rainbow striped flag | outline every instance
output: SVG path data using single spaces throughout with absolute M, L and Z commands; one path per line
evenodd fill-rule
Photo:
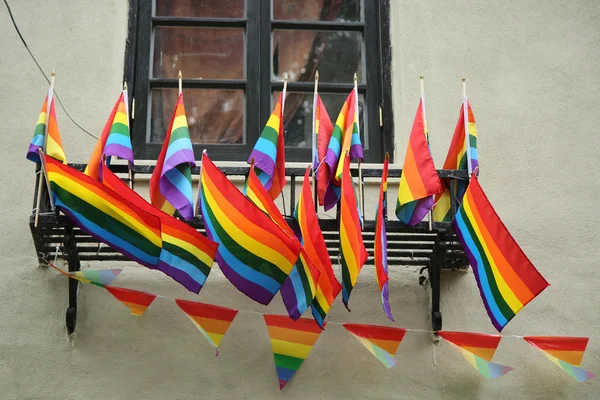
M 551 361 L 562 369 L 570 376 L 580 382 L 582 382 L 595 378 L 594 374 L 581 368 L 579 368 L 589 340 L 589 337 L 561 337 L 539 336 L 526 336 L 522 338 L 541 352 Z
M 298 370 L 309 354 L 320 335 L 322 330 L 314 320 L 305 318 L 300 318 L 295 322 L 286 316 L 265 314 L 264 317 L 273 349 L 275 365 L 279 381 L 280 391 L 285 386 Z
M 68 216 L 72 222 L 95 238 L 105 243 L 135 261 L 149 268 L 155 268 L 158 262 L 162 244 L 160 219 L 131 203 L 118 193 L 88 176 L 50 157 L 45 156 L 45 164 L 46 172 L 50 182 L 52 194 L 56 206 Z
M 376 276 L 378 287 L 381 293 L 381 299 L 383 308 L 386 315 L 392 322 L 393 320 L 389 303 L 388 273 L 387 250 L 387 238 L 386 234 L 387 208 L 387 183 L 389 159 L 389 154 L 386 153 L 384 161 L 383 169 L 380 187 L 379 197 L 376 210 L 376 226 L 374 242 L 374 253 Z
M 223 338 L 237 314 L 238 310 L 204 303 L 175 299 L 176 303 L 181 309 L 190 319 L 210 344 L 215 348 L 216 354 L 218 357 L 218 347 Z
M 59 268 L 49 261 L 48 263 L 49 266 L 58 272 L 70 278 L 72 278 L 85 283 L 89 283 L 100 287 L 104 287 L 111 284 L 122 271 L 122 269 L 108 269 L 96 270 L 70 271 L 65 271 Z
M 314 111 L 313 120 L 315 135 L 313 146 L 313 153 L 317 156 L 313 161 L 313 171 L 317 171 L 317 189 L 318 201 L 320 205 L 324 205 L 326 192 L 331 180 L 331 173 L 324 161 L 326 158 L 329 144 L 333 131 L 333 125 L 319 94 L 315 92 L 314 101 Z
M 491 362 L 501 339 L 501 335 L 494 335 L 464 332 L 441 331 L 436 333 L 454 346 L 458 352 L 462 354 L 466 361 L 482 375 L 488 379 L 494 379 L 504 375 L 514 369 L 511 367 L 502 365 Z
M 493 208 L 479 184 L 477 177 L 473 175 L 455 219 L 454 229 L 473 269 L 483 302 L 494 326 L 499 331 L 526 305 L 549 285 L 527 257 L 506 228 Z
M 130 289 L 109 286 L 105 286 L 105 289 L 114 296 L 114 297 L 131 310 L 131 314 L 135 316 L 142 316 L 157 296 L 151 293 L 138 291 Z
M 284 136 L 283 119 L 284 93 L 282 93 L 257 142 L 248 159 L 248 164 L 254 160 L 254 166 L 259 170 L 258 175 L 260 181 L 267 191 L 273 200 L 278 197 L 286 183 L 285 168 L 285 155 Z
M 342 269 L 342 295 L 344 304 L 349 311 L 348 303 L 351 292 L 357 280 L 359 274 L 368 257 L 368 254 L 363 243 L 360 217 L 357 209 L 356 198 L 350 173 L 350 157 L 345 157 L 345 166 L 342 176 L 340 215 L 340 254 Z
M 296 241 L 290 239 L 284 231 L 236 188 L 205 154 L 202 158 L 200 206 L 208 238 L 220 244 L 215 258 L 223 273 L 236 288 L 254 300 L 265 305 L 270 302 L 290 273 L 298 258 L 301 248 Z
M 308 174 L 307 170 L 302 188 L 294 213 L 294 217 L 298 223 L 301 239 L 304 249 L 307 254 L 309 259 L 312 260 L 319 272 L 315 297 L 311 305 L 312 313 L 319 326 L 324 327 L 324 321 L 335 299 L 341 290 L 341 286 L 335 277 L 328 251 L 318 220 L 313 204 L 312 192 L 310 186 Z
M 397 361 L 394 357 L 407 329 L 374 325 L 358 324 L 343 324 L 344 328 L 349 332 L 383 364 L 388 368 L 392 368 L 393 366 L 397 365 Z
M 396 207 L 396 215 L 401 222 L 409 226 L 414 226 L 420 222 L 433 206 L 433 195 L 443 192 L 443 187 L 434 165 L 427 139 L 427 127 L 423 103 L 421 98 L 413 124 L 408 144 L 400 182 Z
M 176 209 L 185 220 L 189 220 L 194 217 L 193 196 L 191 173 L 191 168 L 195 167 L 194 153 L 189 133 L 182 93 L 180 93 L 176 107 L 152 176 L 150 182 L 150 194 L 151 202 L 154 206 L 170 215 L 174 214 Z
M 464 103 L 460 110 L 460 114 L 443 168 L 443 169 L 456 170 L 468 170 L 468 159 L 466 149 L 465 126 Z M 437 222 L 452 222 L 453 217 L 451 213 L 450 181 L 446 178 L 444 191 L 435 196 L 433 212 L 433 219 Z M 469 138 L 471 165 L 470 171 L 476 171 L 479 176 L 478 164 L 477 139 L 477 130 L 473 113 L 470 104 L 465 100 L 468 110 L 468 117 L 467 122 L 469 134 Z M 454 197 L 460 202 L 466 189 L 467 181 L 456 180 Z
M 33 162 L 40 163 L 38 149 L 43 149 L 45 138 L 47 136 L 45 153 L 46 154 L 66 164 L 66 158 L 61 139 L 57 121 L 54 98 L 52 90 L 50 89 L 44 101 L 38 120 L 31 143 L 30 143 L 26 157 Z

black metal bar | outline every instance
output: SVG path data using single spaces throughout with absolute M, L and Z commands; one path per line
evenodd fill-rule
M 152 18 L 153 26 L 182 27 L 205 27 L 228 28 L 245 28 L 247 21 L 245 18 L 205 18 L 185 17 L 163 16 L 156 16 Z
M 450 189 L 449 187 L 450 195 L 451 210 L 452 222 L 455 218 L 456 214 L 456 206 L 457 202 L 456 191 L 457 183 L 455 179 L 450 179 Z
M 431 312 L 432 330 L 435 332 L 442 330 L 442 314 L 440 309 L 441 273 L 441 267 L 445 258 L 445 235 L 443 232 L 439 232 L 437 236 L 432 256 L 429 263 L 429 275 L 431 290 Z
M 69 272 L 80 271 L 80 262 L 73 226 L 69 225 L 65 227 L 64 245 L 67 256 L 68 268 Z M 66 311 L 66 325 L 68 333 L 70 334 L 74 332 L 76 324 L 77 312 L 77 301 L 78 281 L 74 279 L 69 279 L 69 305 Z
M 183 88 L 190 89 L 216 89 L 245 90 L 247 85 L 245 80 L 234 79 L 226 80 L 202 79 L 183 79 L 182 84 Z M 149 80 L 150 88 L 178 88 L 178 79 L 158 78 L 150 78 Z
M 353 88 L 353 83 L 328 83 L 319 81 L 319 93 L 337 93 L 348 94 Z M 288 82 L 287 89 L 288 92 L 304 92 L 309 93 L 314 91 L 314 82 Z M 272 81 L 271 86 L 272 90 L 277 91 L 283 91 L 284 81 Z M 360 83 L 357 87 L 360 94 L 366 92 L 366 85 Z
M 331 31 L 363 31 L 365 28 L 365 24 L 361 22 L 345 22 L 323 21 L 312 21 L 290 20 L 273 20 L 271 23 L 271 28 L 274 29 L 299 30 L 308 30 Z

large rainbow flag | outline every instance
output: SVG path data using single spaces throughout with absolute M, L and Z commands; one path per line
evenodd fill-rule
M 549 285 L 527 257 L 506 228 L 493 208 L 479 184 L 477 177 L 474 174 L 466 191 L 461 205 L 458 210 L 454 224 L 454 229 L 473 269 L 483 302 L 494 326 L 499 331 L 526 305 Z
M 114 296 L 114 297 L 131 310 L 131 314 L 135 316 L 142 316 L 155 299 L 157 296 L 151 293 L 138 291 L 130 289 L 111 286 L 105 286 L 105 289 Z
M 38 149 L 43 149 L 46 137 L 45 152 L 46 154 L 66 164 L 66 158 L 61 139 L 57 121 L 54 98 L 52 90 L 50 89 L 44 101 L 37 123 L 31 143 L 30 143 L 26 157 L 30 160 L 37 163 L 41 162 L 38 151 Z
M 397 361 L 394 356 L 406 332 L 407 329 L 374 325 L 358 324 L 343 324 L 344 328 L 349 332 L 370 352 L 383 364 L 388 368 L 392 368 L 393 366 L 397 365 Z
M 191 173 L 191 168 L 196 166 L 192 144 L 190 139 L 182 92 L 180 93 L 175 110 L 153 173 L 150 182 L 150 194 L 151 202 L 154 206 L 171 215 L 177 210 L 184 219 L 188 220 L 194 218 L 193 195 Z
M 396 207 L 396 215 L 400 221 L 409 226 L 413 226 L 422 221 L 433 205 L 433 195 L 443 192 L 442 183 L 436 171 L 427 140 L 427 127 L 423 103 L 421 98 L 413 124 L 408 144 L 400 182 Z
M 298 258 L 301 248 L 297 241 L 293 240 L 258 207 L 241 193 L 212 162 L 206 154 L 202 158 L 200 207 L 208 237 L 220 245 L 215 258 L 223 273 L 236 288 L 259 303 L 266 305 L 270 302 L 292 270 Z
M 522 338 L 529 343 L 545 355 L 551 361 L 562 369 L 570 376 L 580 382 L 595 378 L 594 374 L 579 367 L 589 340 L 589 337 L 561 337 L 539 336 L 526 336 Z
M 389 159 L 389 154 L 386 153 L 384 161 L 383 169 L 380 187 L 379 197 L 376 210 L 376 225 L 374 241 L 374 253 L 376 276 L 378 287 L 381 293 L 381 299 L 384 311 L 389 320 L 394 321 L 389 304 L 388 271 L 387 252 L 387 239 L 386 232 L 387 210 L 387 183 Z
M 313 121 L 315 134 L 313 140 L 313 154 L 315 154 L 315 158 L 313 161 L 313 171 L 316 171 L 318 201 L 320 205 L 324 205 L 326 192 L 331 180 L 331 173 L 325 162 L 326 157 L 329 144 L 333 131 L 333 125 L 319 94 L 315 92 L 314 99 L 314 108 Z

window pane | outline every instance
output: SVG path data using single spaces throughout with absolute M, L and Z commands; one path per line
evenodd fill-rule
M 156 0 L 156 16 L 163 16 L 192 17 L 203 18 L 244 18 L 244 0 Z
M 155 31 L 153 76 L 157 78 L 177 78 L 179 70 L 182 70 L 184 78 L 225 79 L 244 79 L 244 29 L 239 28 L 190 28 L 168 27 L 156 27 Z
M 273 0 L 273 19 L 278 20 L 300 20 L 357 22 L 361 21 L 361 0 Z M 366 0 L 370 2 L 376 0 Z
M 190 135 L 192 142 L 196 144 L 244 144 L 244 90 L 224 90 L 184 89 L 184 100 Z M 162 143 L 171 120 L 178 96 L 178 89 L 153 89 L 152 93 L 150 142 Z
M 363 55 L 362 36 L 361 32 L 337 31 L 281 30 L 274 30 L 272 36 L 272 71 L 274 80 L 282 80 L 286 71 L 291 82 L 309 82 L 314 80 L 315 70 L 319 71 L 320 81 L 332 83 L 352 83 L 355 71 L 357 73 L 359 83 L 363 81 Z

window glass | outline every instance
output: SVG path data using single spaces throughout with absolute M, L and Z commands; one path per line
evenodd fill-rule
M 155 14 L 158 16 L 197 17 L 196 18 L 244 18 L 244 0 L 156 0 L 156 5 Z
M 299 20 L 349 22 L 356 22 L 361 21 L 361 0 L 273 0 L 273 19 L 278 20 Z M 376 0 L 366 0 L 369 1 L 378 1 Z

